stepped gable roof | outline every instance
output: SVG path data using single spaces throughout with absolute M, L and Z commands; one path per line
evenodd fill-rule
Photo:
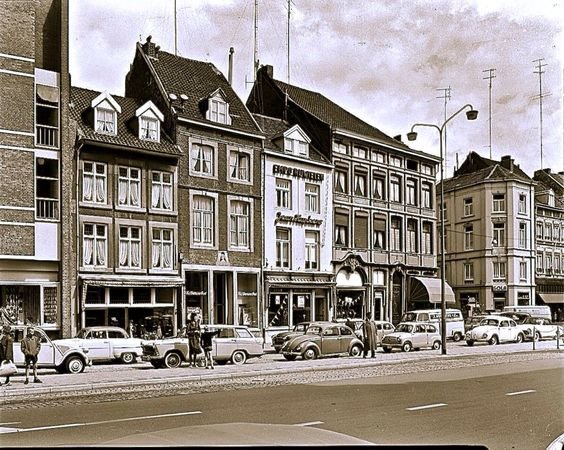
M 509 180 L 519 180 L 524 182 L 533 183 L 533 180 L 522 171 L 517 164 L 513 164 L 513 170 L 504 167 L 501 162 L 482 157 L 475 152 L 470 152 L 466 159 L 459 169 L 455 171 L 454 176 L 444 180 L 444 191 L 454 190 L 482 182 Z
M 260 134 L 260 130 L 245 105 L 235 92 L 225 77 L 212 63 L 199 61 L 177 56 L 159 49 L 157 58 L 148 58 L 155 70 L 167 94 L 175 94 L 179 99 L 173 102 L 178 117 L 221 126 L 227 128 L 232 128 L 249 133 Z M 229 104 L 229 111 L 231 118 L 231 125 L 217 124 L 206 119 L 205 111 L 202 107 L 208 97 L 215 93 L 219 88 Z M 186 95 L 188 99 L 183 106 L 180 100 L 180 94 Z
M 293 126 L 283 119 L 281 119 L 259 114 L 253 113 L 254 118 L 267 138 L 265 145 L 268 149 L 284 153 L 282 149 L 272 143 L 272 140 L 282 135 L 282 134 Z M 310 151 L 309 155 L 311 160 L 329 163 L 327 159 L 310 144 Z
M 164 132 L 162 124 L 161 125 L 160 142 L 139 139 L 138 133 L 132 126 L 134 121 L 138 119 L 135 113 L 137 109 L 145 103 L 132 98 L 128 98 L 109 94 L 118 103 L 122 111 L 117 114 L 117 135 L 109 135 L 96 132 L 94 128 L 94 112 L 91 106 L 92 101 L 102 93 L 100 92 L 77 87 L 71 87 L 71 103 L 69 109 L 71 118 L 76 120 L 80 135 L 79 139 L 120 146 L 125 150 L 129 149 L 152 152 L 176 157 L 182 154 L 182 150 L 176 145 L 172 141 Z
M 410 147 L 400 141 L 389 136 L 378 129 L 355 116 L 319 93 L 298 87 L 273 79 L 274 82 L 282 92 L 287 92 L 290 99 L 303 109 L 330 125 L 333 130 L 344 130 L 379 141 L 392 146 L 407 149 L 414 151 Z

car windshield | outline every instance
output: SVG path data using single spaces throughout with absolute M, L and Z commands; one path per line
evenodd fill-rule
M 482 326 L 499 326 L 499 319 L 487 318 L 481 321 L 479 325 Z
M 322 328 L 319 326 L 309 326 L 306 331 L 306 334 L 311 335 L 320 335 L 322 331 Z
M 415 321 L 417 318 L 417 314 L 412 312 L 408 312 L 403 315 L 402 320 L 407 321 Z
M 86 331 L 88 330 L 83 329 L 79 330 L 79 331 L 75 337 L 78 338 L 84 339 L 86 334 Z
M 542 319 L 538 318 L 531 317 L 527 317 L 522 323 L 524 324 L 537 325 L 542 325 L 544 324 Z
M 407 324 L 399 324 L 397 328 L 396 327 L 396 331 L 401 332 L 412 332 L 413 328 L 413 325 Z
M 309 323 L 305 322 L 307 323 L 299 323 L 295 325 L 294 330 L 295 331 L 302 332 L 306 331 L 309 325 Z

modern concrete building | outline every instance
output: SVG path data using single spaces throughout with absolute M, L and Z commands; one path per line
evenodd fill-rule
M 67 220 L 70 204 L 65 194 L 65 181 L 62 176 L 67 164 L 62 151 L 68 138 L 67 111 L 69 99 L 68 50 L 68 6 L 65 0 L 41 0 L 37 1 L 0 1 L 0 27 L 3 38 L 0 43 L 0 236 L 0 305 L 10 320 L 19 323 L 32 323 L 40 325 L 52 335 L 68 334 L 71 320 L 71 305 L 62 284 L 68 277 L 60 263 L 68 253 L 61 246 L 61 236 L 70 239 Z
M 392 319 L 397 322 L 405 311 L 418 305 L 425 306 L 441 300 L 435 289 L 439 281 L 436 277 L 436 247 L 435 180 L 438 158 L 410 148 L 399 139 L 391 137 L 356 117 L 319 93 L 288 84 L 274 79 L 272 66 L 263 66 L 258 70 L 257 80 L 247 101 L 248 108 L 255 113 L 286 120 L 291 125 L 298 125 L 311 140 L 311 145 L 320 151 L 334 166 L 333 195 L 333 270 L 336 276 L 335 297 L 331 319 L 349 316 L 364 317 L 369 310 L 376 319 Z
M 535 171 L 533 178 L 536 182 L 535 189 L 535 216 L 536 230 L 535 234 L 536 250 L 536 299 L 538 304 L 547 304 L 551 309 L 554 319 L 560 321 L 564 320 L 564 172 L 554 173 L 549 169 Z
M 535 192 L 533 180 L 523 172 L 510 156 L 503 156 L 500 161 L 487 159 L 471 151 L 452 178 L 444 179 L 445 254 L 446 278 L 455 292 L 457 305 L 462 307 L 463 312 L 470 314 L 477 308 L 482 311 L 502 310 L 505 305 L 533 305 L 535 301 L 535 262 L 534 207 Z

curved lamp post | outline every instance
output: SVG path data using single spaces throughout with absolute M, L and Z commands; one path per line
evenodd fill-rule
M 443 180 L 444 174 L 443 139 L 443 134 L 445 127 L 449 121 L 466 109 L 466 115 L 468 120 L 473 120 L 477 119 L 478 113 L 471 104 L 466 104 L 443 122 L 440 126 L 433 124 L 421 123 L 417 123 L 412 126 L 410 132 L 406 134 L 409 141 L 415 141 L 418 133 L 414 131 L 414 127 L 429 127 L 434 128 L 439 132 L 440 142 L 440 179 L 441 183 L 440 198 L 440 226 L 441 230 L 440 243 L 441 267 L 441 354 L 447 355 L 446 346 L 446 309 L 445 286 L 445 263 L 444 240 L 444 186 Z

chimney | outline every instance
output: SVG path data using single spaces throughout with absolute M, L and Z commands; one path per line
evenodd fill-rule
M 233 63 L 233 58 L 234 48 L 232 47 L 230 47 L 229 52 L 229 62 L 228 77 L 228 81 L 229 85 L 232 85 L 232 81 Z
M 514 168 L 514 162 L 513 157 L 512 159 L 510 155 L 505 155 L 507 156 L 502 156 L 501 161 L 501 166 L 507 169 L 512 172 Z
M 160 48 L 160 47 L 156 46 L 152 41 L 151 43 L 152 37 L 153 36 L 149 35 L 146 40 L 146 43 L 142 45 L 142 48 L 144 52 L 148 57 L 157 59 L 158 52 Z
M 272 80 L 273 76 L 273 66 L 271 65 L 266 65 L 262 67 L 262 70 L 265 71 L 269 78 L 270 77 Z

